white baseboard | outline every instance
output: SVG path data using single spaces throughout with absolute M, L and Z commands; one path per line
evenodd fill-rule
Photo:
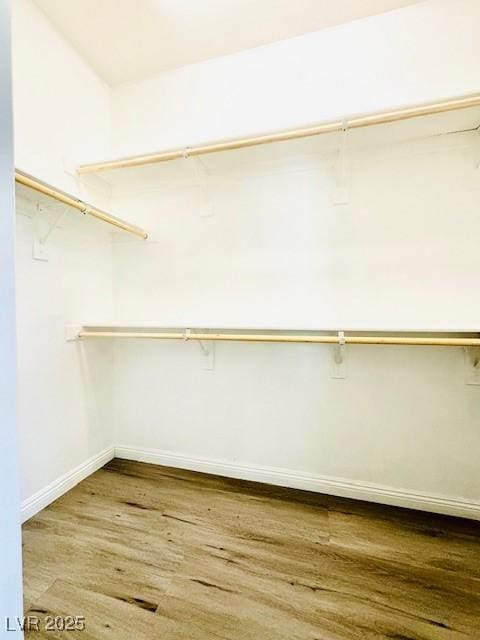
M 34 494 L 29 498 L 22 502 L 21 511 L 21 517 L 23 523 L 72 488 L 81 481 L 102 467 L 114 457 L 114 447 L 108 447 L 99 453 L 93 456 L 72 470 L 62 476 Z
M 23 523 L 115 457 L 165 466 L 174 467 L 234 478 L 266 483 L 273 485 L 300 489 L 337 496 L 467 518 L 480 521 L 480 502 L 458 498 L 409 491 L 381 485 L 316 474 L 299 472 L 275 467 L 262 467 L 202 457 L 193 457 L 162 450 L 139 448 L 126 446 L 108 447 L 22 502 L 21 512 Z
M 234 478 L 266 483 L 274 485 L 306 490 L 326 494 L 448 515 L 480 520 L 480 502 L 451 497 L 409 491 L 386 486 L 309 473 L 305 473 L 274 467 L 259 467 L 250 465 L 200 457 L 193 457 L 161 450 L 136 448 L 127 446 L 115 446 L 115 457 L 130 460 L 202 472 Z

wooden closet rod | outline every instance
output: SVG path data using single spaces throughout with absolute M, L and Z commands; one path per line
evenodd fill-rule
M 145 230 L 124 221 L 60 190 L 34 177 L 16 169 L 15 172 L 15 180 L 16 182 L 52 198 L 66 205 L 76 209 L 85 215 L 89 215 L 142 238 L 147 240 L 148 235 Z
M 432 115 L 470 107 L 480 106 L 480 94 L 472 95 L 455 99 L 403 108 L 390 111 L 374 113 L 331 122 L 325 122 L 312 127 L 263 134 L 252 137 L 214 142 L 214 143 L 129 157 L 79 166 L 78 174 L 84 174 L 138 166 L 178 159 L 185 157 L 243 148 L 319 135 L 325 133 L 340 131 L 345 128 L 352 129 L 404 120 L 421 116 Z
M 453 346 L 457 347 L 466 346 L 480 346 L 480 338 L 423 337 L 395 336 L 363 336 L 353 335 L 349 336 L 333 335 L 325 336 L 302 334 L 293 335 L 269 334 L 198 333 L 194 333 L 190 331 L 180 332 L 111 331 L 96 331 L 80 330 L 77 338 L 107 338 L 173 340 L 224 341 L 257 342 L 305 343 L 326 344 L 390 345 L 441 346 Z

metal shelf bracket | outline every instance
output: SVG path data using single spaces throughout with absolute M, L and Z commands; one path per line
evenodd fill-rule
M 49 239 L 53 232 L 58 226 L 60 222 L 67 212 L 68 207 L 62 207 L 53 220 L 54 221 L 49 221 L 45 214 L 48 210 L 41 204 L 37 202 L 34 220 L 33 256 L 33 259 L 41 261 L 48 261 L 48 257 L 47 244 Z
M 348 124 L 344 119 L 342 127 L 340 144 L 335 169 L 335 180 L 333 198 L 334 205 L 342 205 L 350 203 L 351 178 L 351 160 L 349 151 L 348 136 Z
M 195 342 L 197 342 L 200 348 L 201 352 L 204 357 L 202 368 L 204 370 L 213 370 L 215 365 L 215 343 L 210 341 L 198 340 L 196 338 Z M 188 341 L 193 333 L 191 329 L 186 329 L 184 333 L 184 340 Z
M 210 180 L 210 174 L 207 168 L 200 158 L 196 156 L 191 156 L 188 147 L 183 150 L 183 158 L 188 161 L 189 165 L 193 170 L 196 183 L 202 196 L 202 205 L 200 215 L 202 217 L 210 217 L 214 215 L 214 208 L 211 195 Z
M 480 347 L 464 347 L 465 377 L 466 375 L 465 382 L 468 385 L 480 385 Z
M 331 374 L 331 378 L 341 379 L 345 379 L 347 376 L 346 347 L 345 335 L 344 331 L 338 331 L 338 344 L 334 345 L 333 350 L 333 360 Z

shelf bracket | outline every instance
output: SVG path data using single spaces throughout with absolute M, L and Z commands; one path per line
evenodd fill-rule
M 86 194 L 84 178 L 78 171 L 78 163 L 73 162 L 72 160 L 64 156 L 63 159 L 63 165 L 64 171 L 74 182 L 76 186 L 78 193 L 82 199 Z
M 58 226 L 61 220 L 67 213 L 67 207 L 62 207 L 60 211 L 56 216 L 52 222 L 50 222 L 42 215 L 47 211 L 41 204 L 37 203 L 34 220 L 33 256 L 33 259 L 41 261 L 48 261 L 47 243 L 52 233 Z
M 81 325 L 68 325 L 66 326 L 65 327 L 65 340 L 68 342 L 76 341 L 79 340 L 79 336 L 82 328 Z
M 464 347 L 465 376 L 465 384 L 470 385 L 480 385 L 480 347 Z
M 473 150 L 474 168 L 479 171 L 480 167 L 480 126 L 474 131 L 473 146 Z
M 204 357 L 202 368 L 204 370 L 213 370 L 215 365 L 215 343 L 212 341 L 195 340 L 198 344 L 200 348 L 201 352 Z M 193 333 L 191 329 L 186 329 L 184 333 L 184 340 L 186 341 L 190 340 Z
M 348 123 L 344 119 L 342 126 L 340 145 L 334 172 L 334 178 L 335 182 L 334 186 L 333 201 L 334 205 L 341 205 L 348 204 L 350 200 L 351 176 L 351 160 L 349 152 L 348 135 Z
M 211 196 L 211 191 L 209 182 L 210 178 L 210 173 L 205 165 L 199 157 L 190 155 L 190 150 L 187 146 L 182 153 L 184 159 L 188 161 L 189 165 L 193 168 L 195 180 L 202 197 L 202 205 L 200 215 L 202 217 L 210 217 L 214 215 L 214 208 Z
M 333 359 L 331 373 L 331 378 L 341 379 L 345 379 L 347 375 L 346 348 L 345 335 L 343 331 L 339 331 L 338 334 L 338 344 L 334 345 L 333 350 Z

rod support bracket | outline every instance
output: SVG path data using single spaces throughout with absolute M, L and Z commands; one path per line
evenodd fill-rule
M 345 379 L 347 376 L 346 349 L 346 344 L 345 335 L 344 331 L 338 331 L 338 344 L 334 345 L 333 350 L 333 360 L 331 374 L 331 378 L 341 379 Z
M 185 147 L 182 151 L 182 156 L 193 168 L 194 176 L 196 184 L 201 194 L 202 202 L 200 213 L 200 217 L 210 217 L 214 215 L 214 208 L 211 194 L 211 190 L 209 182 L 210 174 L 207 168 L 200 158 L 196 156 L 191 156 L 191 147 Z
M 53 232 L 57 229 L 60 222 L 67 212 L 68 208 L 65 206 L 61 206 L 53 220 L 49 220 L 49 216 L 45 215 L 49 209 L 55 210 L 55 207 L 46 208 L 43 204 L 37 203 L 36 207 L 34 223 L 33 252 L 33 259 L 46 262 L 48 261 L 47 243 Z
M 465 377 L 465 384 L 470 385 L 480 385 L 480 347 L 468 346 L 464 348 Z
M 76 341 L 80 339 L 80 333 L 82 328 L 81 325 L 66 325 L 65 328 L 65 340 L 68 342 Z
M 348 126 L 348 122 L 345 118 L 342 123 L 342 128 L 340 134 L 341 138 L 334 174 L 335 184 L 334 183 L 333 204 L 338 205 L 348 204 L 350 201 L 351 177 L 351 160 L 349 150 L 349 142 L 348 137 L 349 133 Z
M 474 131 L 473 146 L 473 151 L 474 169 L 480 170 L 480 126 Z
M 200 340 L 193 338 L 194 332 L 190 329 L 185 329 L 184 334 L 184 340 L 187 341 L 193 339 L 198 343 L 200 349 L 203 356 L 203 360 L 202 367 L 203 370 L 213 370 L 215 363 L 215 343 L 211 341 Z

